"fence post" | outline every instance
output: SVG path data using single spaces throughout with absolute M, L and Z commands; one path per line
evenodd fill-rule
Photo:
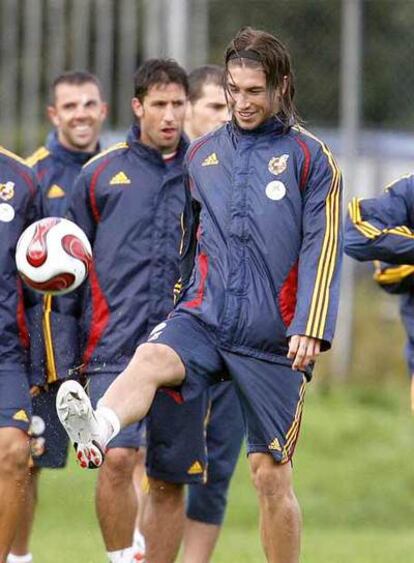
M 191 69 L 208 63 L 209 47 L 209 4 L 208 0 L 193 0 L 191 10 L 191 25 L 189 30 L 191 50 L 190 48 L 190 58 L 189 65 Z
M 355 165 L 358 147 L 360 120 L 361 47 L 361 0 L 342 0 L 342 33 L 341 104 L 342 166 L 344 174 L 344 213 L 346 213 L 346 205 L 353 195 L 354 191 L 357 171 Z M 332 371 L 339 379 L 344 379 L 349 375 L 352 359 L 353 338 L 354 282 L 355 264 L 353 260 L 345 257 L 342 275 L 342 284 L 338 323 L 332 357 Z
M 122 31 L 119 40 L 118 65 L 119 71 L 117 83 L 117 90 L 116 101 L 118 108 L 118 124 L 123 127 L 127 125 L 131 122 L 132 115 L 130 105 L 130 100 L 133 95 L 133 75 L 138 62 L 138 54 L 137 50 L 138 42 L 138 26 L 137 9 L 135 0 L 121 0 L 120 7 L 120 27 Z
M 39 140 L 39 129 L 41 110 L 41 95 L 40 88 L 41 66 L 42 10 L 42 4 L 41 0 L 25 0 L 23 7 L 23 41 L 22 86 L 22 103 L 21 122 L 24 132 L 22 136 L 22 150 L 24 157 L 34 150 Z
M 170 0 L 168 4 L 167 19 L 167 52 L 168 56 L 176 59 L 179 64 L 186 68 L 188 67 L 189 59 L 188 31 L 189 21 L 189 0 Z
M 72 0 L 71 4 L 70 21 L 70 40 L 72 55 L 70 63 L 70 68 L 77 70 L 90 70 L 90 9 L 91 5 L 89 0 Z
M 165 54 L 163 38 L 165 37 L 164 22 L 167 18 L 165 11 L 167 6 L 163 0 L 144 0 L 144 17 L 145 21 L 144 30 L 144 46 L 143 51 L 144 59 L 163 56 Z
M 107 101 L 111 104 L 112 98 L 112 78 L 114 50 L 113 31 L 113 9 L 112 0 L 98 0 L 96 4 L 96 25 L 95 29 L 96 35 L 95 64 L 95 71 L 101 82 L 106 96 Z
M 13 150 L 16 150 L 17 114 L 18 60 L 16 54 L 18 51 L 18 6 L 15 0 L 3 0 L 0 6 L 0 46 L 1 50 L 0 81 L 1 85 L 0 98 L 0 116 L 1 144 Z
M 65 0 L 48 0 L 46 12 L 47 23 L 46 30 L 47 51 L 46 58 L 47 64 L 46 69 L 47 85 L 49 86 L 56 76 L 64 70 L 65 66 L 66 41 L 65 26 Z

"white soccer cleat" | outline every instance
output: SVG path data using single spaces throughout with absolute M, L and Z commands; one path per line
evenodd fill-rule
M 69 380 L 62 383 L 58 391 L 56 399 L 56 408 L 59 419 L 74 445 L 79 463 L 82 468 L 96 468 L 103 464 L 104 456 L 104 448 L 99 425 L 89 398 L 81 385 L 77 381 Z

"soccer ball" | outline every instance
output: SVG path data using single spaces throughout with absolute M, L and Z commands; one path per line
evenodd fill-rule
M 16 247 L 16 261 L 17 269 L 24 282 L 32 289 L 41 293 L 56 295 L 62 295 L 70 292 L 77 288 L 87 277 L 92 261 L 92 253 L 91 246 L 87 237 L 81 228 L 71 221 L 57 217 L 46 217 L 32 224 L 21 234 Z

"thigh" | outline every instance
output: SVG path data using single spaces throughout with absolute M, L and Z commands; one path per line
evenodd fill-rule
M 65 467 L 68 453 L 69 438 L 58 418 L 56 410 L 56 394 L 60 385 L 56 384 L 51 386 L 47 390 L 32 398 L 32 403 L 33 415 L 31 428 L 34 435 L 32 439 L 32 455 L 33 463 L 36 467 L 51 468 L 60 468 Z
M 148 341 L 167 345 L 177 353 L 185 367 L 185 380 L 176 390 L 181 400 L 189 401 L 201 394 L 211 385 L 221 380 L 225 374 L 225 367 L 220 353 L 217 348 L 214 338 L 206 326 L 192 316 L 181 312 L 171 314 L 170 318 L 156 326 L 149 335 Z
M 293 455 L 299 433 L 306 385 L 306 378 L 301 372 L 293 371 L 290 367 L 283 365 L 233 353 L 224 353 L 225 359 L 238 393 L 243 411 L 247 430 L 247 453 L 268 453 L 279 463 L 287 463 Z
M 147 474 L 151 477 L 173 483 L 197 483 L 204 482 L 207 468 L 207 461 L 205 435 L 209 409 L 209 392 L 205 391 L 194 399 L 178 404 L 166 391 L 160 390 L 157 394 L 146 420 L 147 426 Z
M 23 370 L 4 371 L 0 371 L 0 428 L 13 427 L 18 428 L 26 432 L 28 431 L 31 417 L 31 401 L 29 389 L 27 373 Z
M 108 449 L 115 448 L 131 448 L 136 449 L 145 446 L 145 421 L 140 421 L 123 428 L 120 432 L 107 446 Z M 87 390 L 93 407 L 96 408 L 96 404 L 119 374 L 117 373 L 97 373 L 88 377 Z

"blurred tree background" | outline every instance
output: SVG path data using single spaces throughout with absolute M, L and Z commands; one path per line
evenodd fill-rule
M 224 49 L 236 30 L 245 25 L 255 26 L 276 34 L 288 45 L 292 55 L 297 78 L 297 105 L 305 121 L 321 127 L 338 127 L 340 96 L 341 41 L 344 3 L 357 0 L 234 0 L 227 2 L 220 0 L 0 0 L 0 68 L 1 86 L 0 125 L 10 127 L 22 122 L 22 115 L 31 113 L 23 108 L 29 98 L 39 114 L 47 100 L 48 85 L 53 76 L 65 69 L 81 66 L 99 74 L 112 106 L 111 125 L 116 128 L 125 127 L 130 116 L 127 106 L 130 95 L 133 69 L 149 54 L 171 55 L 171 43 L 187 39 L 184 51 L 186 60 L 181 62 L 189 68 L 204 62 L 221 63 Z M 361 127 L 409 130 L 414 127 L 414 107 L 410 100 L 414 84 L 414 68 L 410 54 L 413 46 L 414 4 L 413 0 L 360 0 L 362 11 L 362 38 Z M 9 147 L 21 149 L 21 136 L 9 135 L 4 132 Z M 171 28 L 171 18 L 180 14 L 180 6 L 187 16 Z M 204 34 L 205 50 L 195 49 L 200 39 L 200 30 Z M 22 142 L 26 151 L 36 142 L 34 134 L 29 142 Z

